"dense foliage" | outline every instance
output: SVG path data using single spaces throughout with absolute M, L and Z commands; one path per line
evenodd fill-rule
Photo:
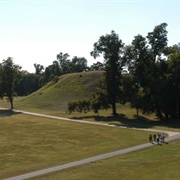
M 167 23 L 163 23 L 155 27 L 153 31 L 148 33 L 146 37 L 139 35 L 135 36 L 131 44 L 123 47 L 122 41 L 119 41 L 118 35 L 112 31 L 110 35 L 102 36 L 100 37 L 99 41 L 94 44 L 94 50 L 90 53 L 95 57 L 99 56 L 100 53 L 103 53 L 105 64 L 105 68 L 104 81 L 99 83 L 101 85 L 97 89 L 92 99 L 88 100 L 91 102 L 91 109 L 96 111 L 97 113 L 99 109 L 106 109 L 110 104 L 113 110 L 113 115 L 116 114 L 115 106 L 112 102 L 116 103 L 119 102 L 123 104 L 130 101 L 132 107 L 137 108 L 137 116 L 140 109 L 145 113 L 155 113 L 160 120 L 180 120 L 180 44 L 169 47 L 167 45 Z M 128 68 L 129 72 L 128 74 L 122 74 L 122 68 L 125 64 Z
M 13 109 L 13 99 L 15 95 L 16 97 L 15 88 L 15 82 L 17 81 L 20 71 L 21 67 L 17 65 L 14 64 L 12 58 L 9 57 L 7 60 L 3 60 L 3 61 L 0 65 L 0 93 L 1 97 L 7 97 L 11 105 L 11 109 Z
M 180 117 L 179 104 L 180 85 L 178 80 L 180 76 L 175 69 L 178 67 L 180 60 L 178 56 L 179 52 L 179 46 L 167 47 L 167 32 L 166 28 L 168 24 L 164 23 L 154 28 L 153 32 L 148 33 L 147 37 L 142 37 L 141 35 L 135 36 L 135 37 L 130 46 L 126 47 L 125 53 L 125 57 L 129 65 L 130 73 L 134 79 L 138 87 L 142 94 L 140 99 L 137 100 L 141 102 L 138 106 L 146 113 L 154 113 L 161 119 L 177 119 Z M 175 64 L 171 62 L 177 62 Z

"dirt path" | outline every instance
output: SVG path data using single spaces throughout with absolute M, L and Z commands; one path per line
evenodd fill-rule
M 112 152 L 106 153 L 101 155 L 95 156 L 77 161 L 71 162 L 66 164 L 53 167 L 29 173 L 5 179 L 3 180 L 23 180 L 39 176 L 54 172 L 69 168 L 97 161 L 117 156 L 124 154 L 142 149 L 149 147 L 154 146 L 154 144 L 149 143 L 145 143 L 147 144 L 144 144 L 128 148 Z M 122 128 L 128 128 L 130 127 L 125 127 L 109 125 L 109 124 L 95 122 L 91 122 L 80 120 L 75 120 L 67 118 L 53 116 L 36 113 L 28 112 L 27 111 L 13 110 L 16 112 L 20 112 L 24 114 L 32 115 L 37 116 L 48 118 L 63 120 L 76 122 L 81 123 L 96 124 L 94 125 L 108 126 Z M 159 130 L 142 128 L 130 128 L 133 129 L 147 131 L 159 132 L 163 133 L 167 133 L 169 136 L 170 137 L 166 138 L 166 142 L 168 142 L 180 138 L 180 134 L 179 132 L 175 132 Z

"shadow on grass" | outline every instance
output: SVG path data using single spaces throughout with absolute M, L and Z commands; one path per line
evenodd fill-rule
M 142 128 L 153 128 L 155 126 L 164 126 L 172 128 L 180 128 L 180 123 L 179 121 L 173 122 L 175 121 L 167 121 L 169 122 L 162 121 L 156 120 L 158 121 L 153 121 L 149 119 L 144 117 L 145 116 L 139 116 L 137 119 L 135 115 L 134 118 L 131 119 L 129 118 L 124 114 L 119 114 L 116 116 L 100 116 L 96 115 L 90 116 L 74 117 L 71 119 L 90 119 L 94 119 L 95 121 L 104 122 L 105 122 L 111 125 L 120 126 L 125 126 L 131 128 L 131 127 Z
M 11 110 L 0 110 L 0 117 L 10 116 L 14 115 L 21 114 L 21 112 L 15 112 Z

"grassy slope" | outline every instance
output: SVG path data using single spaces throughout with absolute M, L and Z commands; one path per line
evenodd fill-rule
M 98 71 L 94 72 L 90 72 L 74 73 L 65 75 L 60 77 L 58 82 L 54 84 L 51 82 L 49 83 L 45 86 L 37 91 L 26 97 L 22 100 L 16 103 L 15 101 L 15 107 L 18 108 L 35 108 L 42 109 L 50 111 L 64 111 L 67 109 L 67 105 L 69 101 L 90 97 L 91 94 L 93 89 L 95 88 L 99 78 L 101 77 L 103 72 L 101 71 Z

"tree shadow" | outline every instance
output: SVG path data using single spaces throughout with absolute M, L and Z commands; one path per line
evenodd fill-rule
M 0 117 L 12 116 L 13 115 L 21 114 L 21 112 L 14 112 L 14 111 L 10 109 L 8 110 L 0 110 Z
M 85 119 L 83 120 L 93 119 L 96 121 L 101 122 L 105 122 L 111 125 L 117 126 L 121 126 L 132 128 L 130 127 L 141 128 L 152 128 L 155 126 L 163 126 L 173 128 L 180 128 L 180 122 L 178 121 L 161 121 L 157 119 L 156 121 L 153 121 L 149 119 L 144 117 L 145 116 L 138 116 L 138 119 L 134 114 L 134 117 L 133 118 L 129 118 L 124 114 L 119 114 L 115 116 L 109 115 L 111 116 L 101 116 L 97 115 L 89 116 L 76 117 L 72 117 L 72 119 L 78 119 L 80 120 Z

